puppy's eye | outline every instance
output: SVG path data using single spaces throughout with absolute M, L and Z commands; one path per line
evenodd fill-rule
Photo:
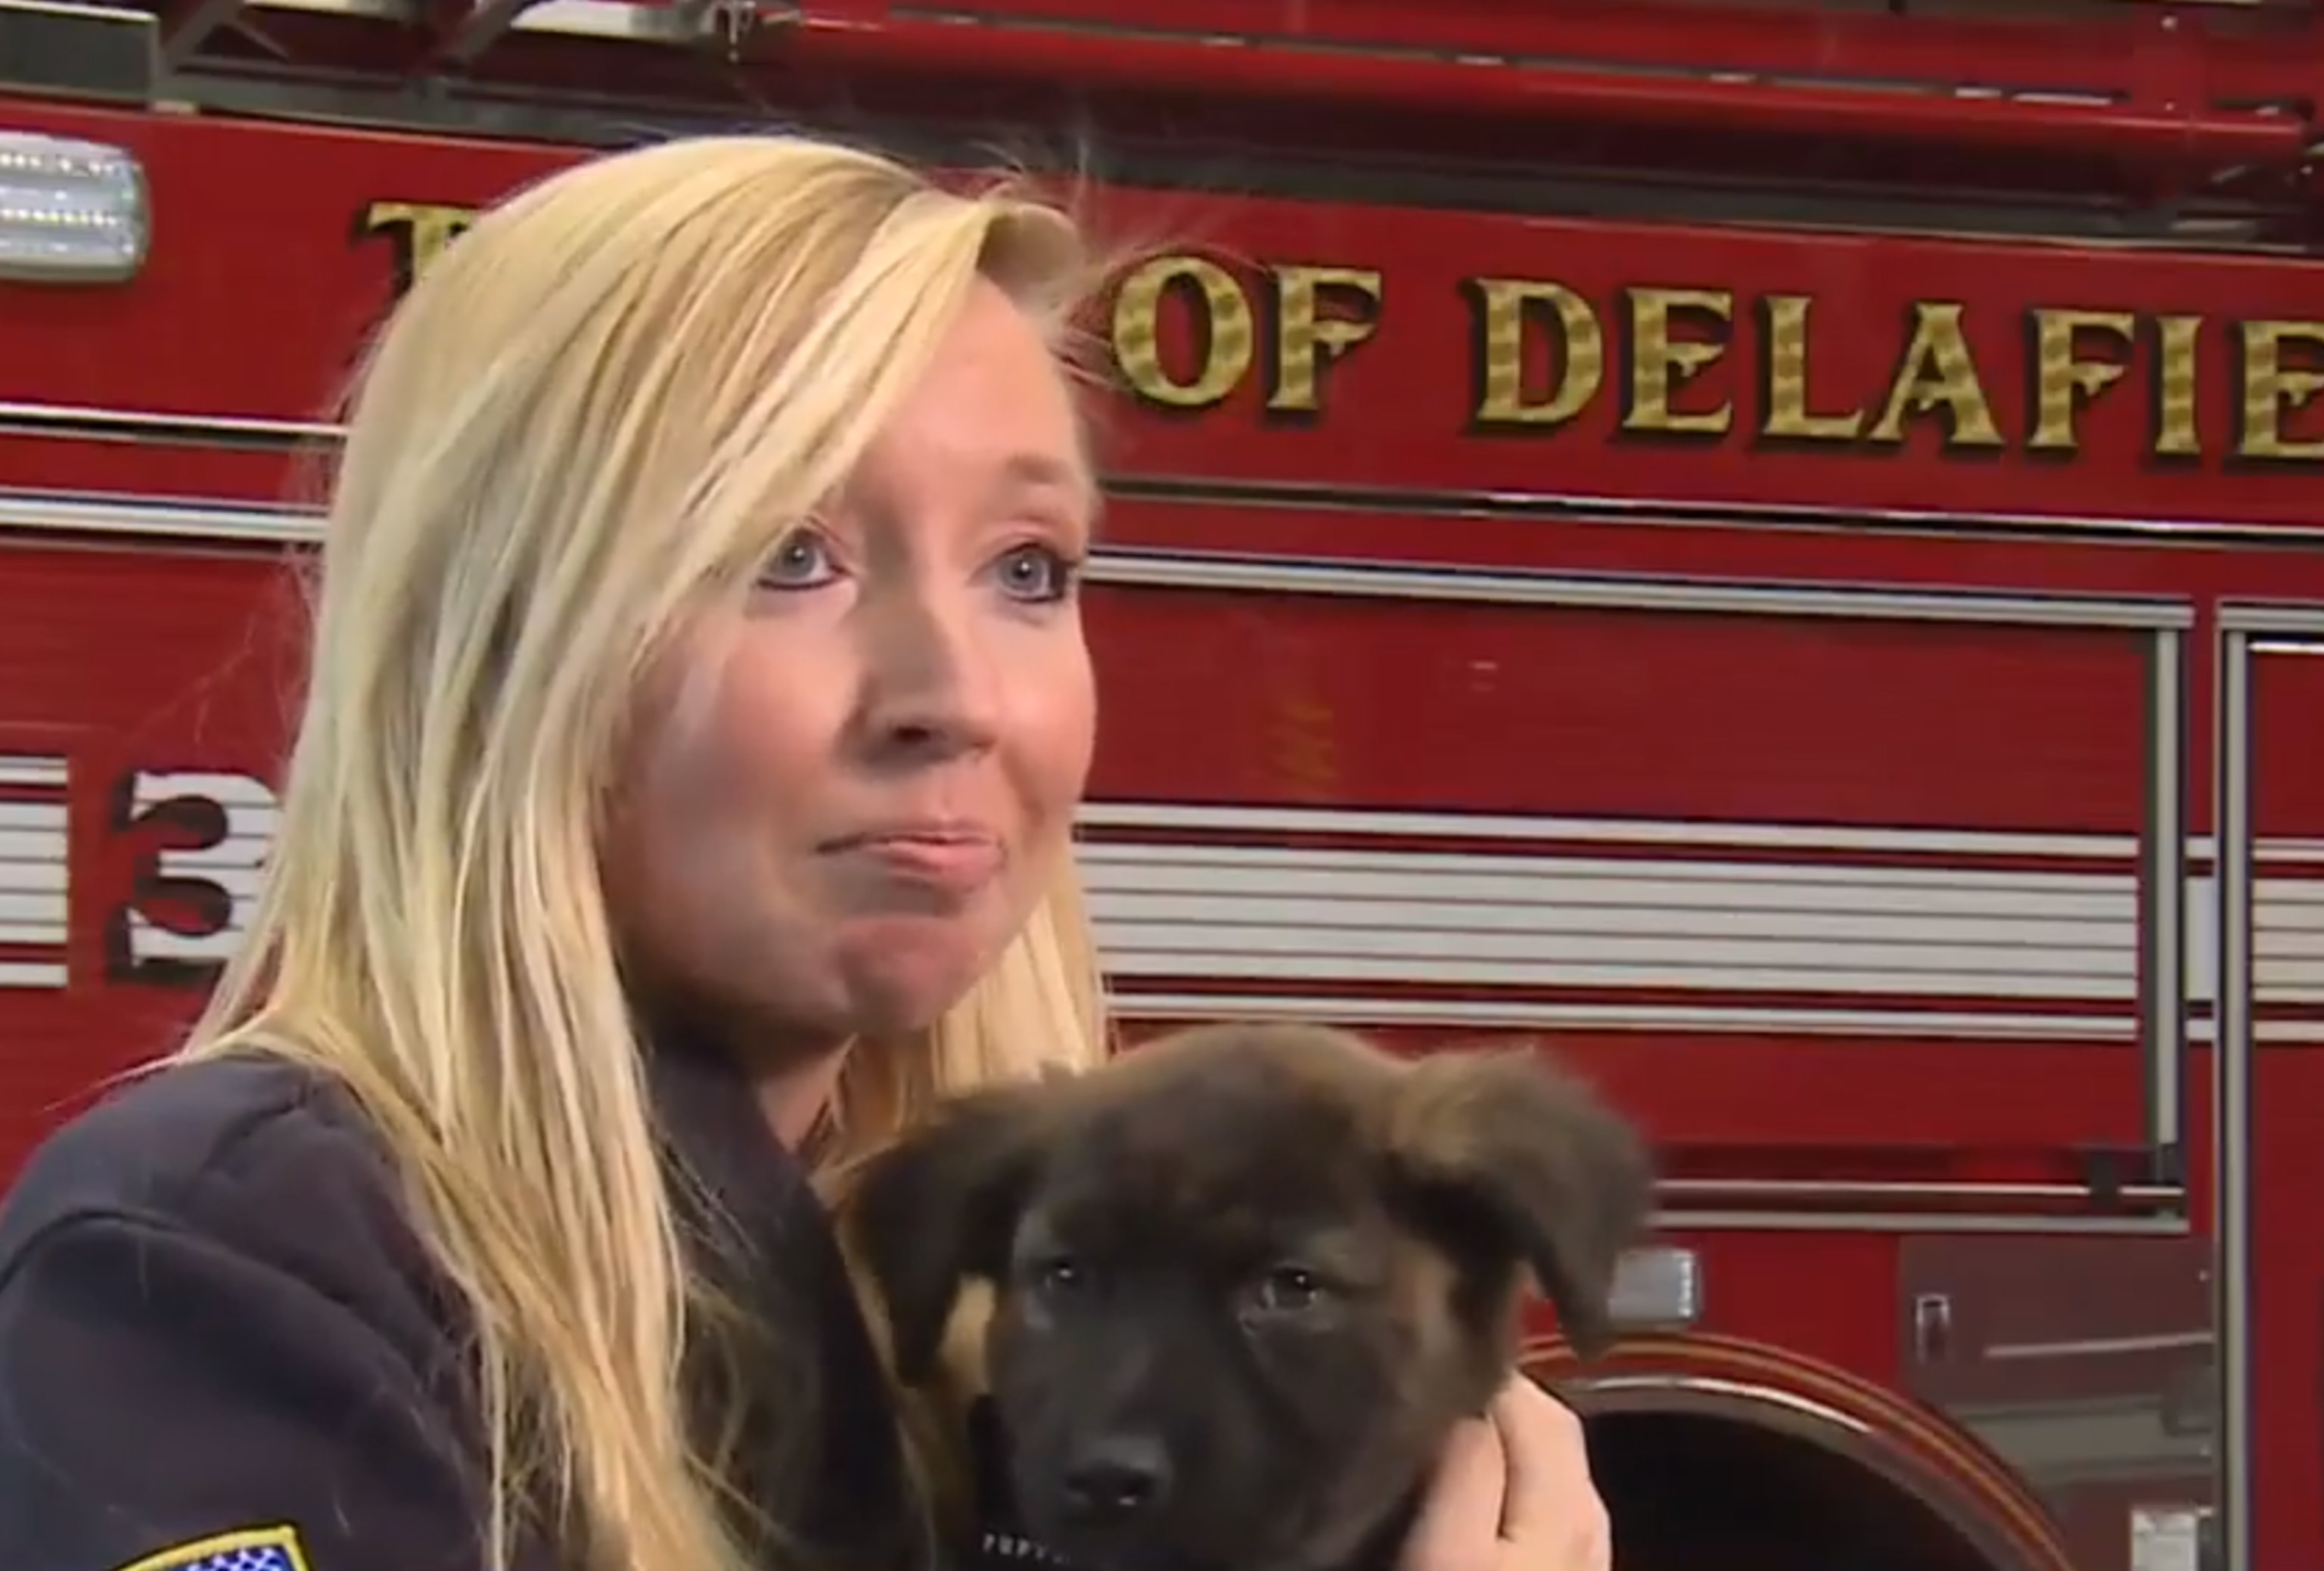
M 1317 1274 L 1300 1266 L 1281 1266 L 1269 1271 L 1252 1285 L 1251 1298 L 1255 1308 L 1268 1313 L 1293 1313 L 1313 1307 L 1328 1293 L 1328 1287 Z
M 1037 1263 L 1030 1272 L 1031 1282 L 1037 1291 L 1046 1295 L 1059 1295 L 1073 1292 L 1084 1284 L 1085 1277 L 1080 1263 L 1070 1257 L 1057 1256 Z

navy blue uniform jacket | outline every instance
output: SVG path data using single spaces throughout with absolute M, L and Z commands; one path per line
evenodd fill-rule
M 0 1208 L 0 1566 L 11 1571 L 482 1571 L 483 1467 L 462 1310 L 406 1222 L 382 1147 L 342 1091 L 290 1065 L 256 1059 L 170 1068 L 124 1088 L 46 1142 Z M 777 1508 L 814 1563 L 862 1571 L 911 1571 L 922 1563 L 884 1383 L 828 1223 L 790 1156 L 766 1131 L 739 1076 L 710 1057 L 675 1052 L 654 1055 L 655 1097 L 668 1146 L 752 1245 L 725 1286 L 773 1309 L 792 1347 L 810 1338 L 815 1394 L 774 1380 L 745 1407 L 769 1465 L 738 1484 Z M 534 1539 L 502 1571 L 566 1571 L 551 1544 Z M 986 1538 L 1006 1559 L 1024 1552 L 1004 1524 Z

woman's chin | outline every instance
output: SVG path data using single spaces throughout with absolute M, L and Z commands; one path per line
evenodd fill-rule
M 854 946 L 843 972 L 858 1034 L 874 1037 L 911 1034 L 927 1029 L 966 996 L 991 962 L 988 950 L 956 932 L 935 933 L 899 932 L 881 936 L 884 941 Z

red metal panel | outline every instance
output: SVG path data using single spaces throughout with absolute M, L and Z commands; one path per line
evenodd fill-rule
M 1674 821 L 1761 820 L 1856 826 L 1938 824 L 1977 830 L 2136 834 L 2142 821 L 2144 647 L 2135 639 L 2046 629 L 1759 619 L 1211 593 L 1092 592 L 1109 664 L 1109 699 L 1137 713 L 1165 714 L 1190 691 L 1205 694 L 1203 728 L 1130 728 L 1110 739 L 1106 767 L 1116 794 L 1140 798 L 1286 807 L 1312 803 L 1412 813 L 1621 815 Z M 1332 716 L 1328 785 L 1285 765 L 1285 713 L 1293 700 Z M 1136 661 L 1137 649 L 1173 649 L 1170 662 Z M 1394 675 L 1385 677 L 1374 656 L 1393 648 Z M 1385 679 L 1399 701 L 1377 702 Z
M 1097 211 L 1138 234 L 1189 234 L 1256 261 L 1340 261 L 1382 270 L 1385 304 L 1377 333 L 1325 373 L 1323 411 L 1304 427 L 1268 416 L 1256 372 L 1208 414 L 1115 421 L 1116 460 L 1131 470 L 1335 486 L 1701 497 L 1779 502 L 2313 522 L 2316 464 L 2231 464 L 2219 452 L 2236 406 L 2233 327 L 2249 317 L 2314 318 L 2324 290 L 2318 263 L 1573 222 L 1101 191 Z M 394 246 L 359 221 L 374 200 L 481 202 L 576 155 L 571 152 L 207 121 L 57 113 L 48 124 L 133 144 L 146 160 L 165 225 L 150 273 L 122 290 L 0 290 L 0 397 L 295 417 L 320 409 L 393 282 Z M 38 753 L 75 730 L 75 966 L 101 967 L 97 940 L 160 830 L 109 833 L 115 786 L 134 767 L 263 767 L 272 756 L 285 655 L 253 628 L 292 626 L 263 566 L 200 556 L 38 549 L 12 561 L 18 595 L 41 610 L 0 625 L 0 658 L 29 703 L 6 747 Z M 2124 547 L 1850 529 L 1620 528 L 1589 519 L 1431 516 L 1388 495 L 1349 509 L 1234 509 L 1125 501 L 1115 523 L 1119 540 L 1318 554 L 1395 554 L 1591 570 L 2152 592 L 2207 601 L 2223 593 L 2324 595 L 2318 554 Z M 1912 1138 L 2041 1137 L 2053 1111 L 2126 1130 L 2135 1116 L 2126 1058 L 2078 1044 L 2012 1048 L 2006 1078 L 1957 1043 L 1577 1032 L 1564 1045 L 1676 1135 L 1808 1139 L 1837 1124 Z M 1755 300 L 1781 290 L 1814 296 L 1817 405 L 1877 399 L 1893 373 L 1910 301 L 1955 301 L 2004 433 L 2021 432 L 2028 391 L 2021 336 L 2031 308 L 2130 310 L 2147 334 L 2123 380 L 2083 413 L 2079 455 L 2038 462 L 2015 444 L 1982 457 L 1946 456 L 1931 423 L 1893 448 L 1787 449 L 1753 443 Z M 1458 777 L 1475 786 L 1525 768 L 1607 793 L 1749 788 L 1742 775 L 1690 776 L 1691 758 L 1622 753 L 1649 736 L 1616 712 L 1637 650 L 1535 639 L 1500 662 L 1505 690 L 1561 698 L 1570 743 L 1534 757 L 1517 709 L 1415 685 L 1416 645 L 1394 613 L 1360 629 L 1307 620 L 1319 673 L 1379 673 L 1344 699 L 1351 716 L 1438 701 L 1506 731 L 1512 759 L 1471 758 Z M 1610 335 L 1606 393 L 1555 434 L 1488 437 L 1465 424 L 1471 345 L 1462 281 L 1489 272 L 1564 281 L 1597 312 Z M 1733 290 L 1738 338 L 1683 398 L 1738 402 L 1737 434 L 1685 447 L 1619 434 L 1619 291 L 1646 283 Z M 12 1006 L 11 1024 L 42 1051 L 14 1067 L 9 1108 L 52 1108 L 130 1043 L 160 1040 L 182 1001 L 106 987 Z M 1754 1294 L 1805 1321 L 1799 1338 L 1882 1358 L 1861 1305 L 1889 1281 L 1890 1245 L 1862 1236 L 1784 1241 L 1787 1269 L 1720 1277 L 1720 1305 Z M 1969 732 L 1945 802 L 1908 800 L 1947 785 L 1942 774 L 1876 783 L 1892 804 L 1934 814 L 2039 790 L 2014 747 L 2125 749 L 2000 672 L 1992 734 Z M 2313 1340 L 2287 1340 L 2263 1423 L 2279 1473 L 2263 1474 L 2262 1541 L 2285 1564 L 2316 1564 L 2315 1453 Z M 209 452 L 88 443 L 29 469 L 9 452 L 9 482 L 174 492 L 272 488 L 279 476 Z M 2166 467 L 2146 453 L 2154 322 L 2165 313 L 2203 317 L 2196 406 L 2209 449 L 2200 462 Z M 1117 602 L 1108 681 L 1130 684 L 1112 733 L 1130 747 L 1185 705 L 1185 685 L 1155 682 L 1150 639 Z M 1796 689 L 1879 744 L 1930 688 L 1834 666 Z M 2290 1044 L 2263 1116 L 2281 1144 L 2324 1094 L 2324 1055 Z M 1655 697 L 1710 738 L 1748 718 L 1737 705 L 1696 712 L 1695 675 L 1665 665 Z M 1115 750 L 1109 792 L 1161 791 L 1171 758 Z M 1352 736 L 1347 755 L 1378 793 L 1406 786 L 1378 737 Z M 2054 805 L 2110 822 L 2124 812 L 2063 766 Z M 1798 1291 L 1828 1251 L 1857 1260 L 1847 1291 Z M 1737 675 L 1775 669 L 1780 651 L 1736 644 Z M 1816 715 L 1796 706 L 1765 722 L 1803 732 Z M 1763 813 L 1798 800 L 1770 776 Z M 2297 1162 L 2284 1171 L 2284 1194 L 2313 1192 Z M 2318 436 L 2315 408 L 2293 415 L 2295 436 Z M 2312 1248 L 2287 1210 L 2282 1247 Z M 1262 321 L 1273 295 L 1244 276 Z M 2293 1293 L 2273 1327 L 2313 1307 Z M 2193 732 L 2209 733 L 2199 676 Z M 1671 796 L 1669 812 L 1718 808 Z
M 1258 355 L 1211 408 L 1110 420 L 1109 456 L 1127 474 L 1489 493 L 2316 524 L 2317 458 L 2241 461 L 2230 455 L 2243 408 L 2242 323 L 2313 321 L 2324 292 L 2324 264 L 2265 257 L 2151 254 L 2070 247 L 1600 223 L 1115 189 L 1083 193 L 1099 229 L 1148 240 L 1189 235 L 1222 248 L 1239 299 L 1260 326 Z M 123 290 L 0 293 L 11 354 L 0 372 L 0 397 L 303 419 L 327 404 L 358 334 L 390 300 L 398 263 L 395 225 L 367 211 L 373 202 L 480 204 L 578 155 L 570 151 L 228 122 L 53 112 L 48 124 L 130 144 L 146 162 L 161 212 L 197 216 L 165 227 L 145 275 Z M 1905 354 L 1914 301 L 1960 306 L 1960 329 L 1999 440 L 1978 447 L 1947 442 L 1941 412 L 1905 417 L 1894 441 L 1766 442 L 1765 301 L 1784 294 L 1812 300 L 1803 360 L 1815 411 L 1880 410 Z M 1492 434 L 1472 424 L 1479 363 L 1471 279 L 1533 279 L 1572 289 L 1602 333 L 1601 384 L 1568 422 Z M 1268 411 L 1268 372 L 1280 344 L 1271 282 L 1234 260 L 1378 269 L 1383 299 L 1375 332 L 1320 371 L 1321 411 L 1296 421 Z M 1620 359 L 1636 339 L 1625 292 L 1643 286 L 1701 289 L 1730 299 L 1724 352 L 1672 396 L 1678 410 L 1733 407 L 1726 434 L 1682 439 L 1625 430 L 1632 379 Z M 2031 311 L 2066 308 L 2130 314 L 2134 341 L 2082 350 L 2120 363 L 2124 373 L 2080 409 L 2070 455 L 2029 450 Z M 2153 456 L 2164 317 L 2197 318 L 2190 333 L 2195 455 Z M 1162 357 L 1176 376 L 1192 374 L 1195 302 L 1176 292 L 1161 310 Z M 2288 440 L 2324 441 L 2324 398 L 2283 406 Z M 2286 344 L 2286 369 L 2298 371 L 2313 338 L 2303 327 Z M 1544 333 L 1529 351 L 1536 380 L 1553 374 Z
M 981 27 L 1020 36 L 1038 25 L 1129 51 L 1146 39 L 1171 37 L 1264 40 L 1280 46 L 1401 52 L 1416 59 L 1490 55 L 1548 64 L 1702 74 L 1719 73 L 2093 94 L 2163 101 L 2303 100 L 2314 96 L 2324 39 L 2305 17 L 2209 13 L 2200 7 L 2123 4 L 2082 21 L 1938 18 L 1800 6 L 1692 5 L 1682 0 L 1562 0 L 1558 5 L 1524 5 L 1494 0 L 1424 6 L 1376 0 L 1012 0 L 1005 5 L 954 5 L 956 38 Z M 906 24 L 885 0 L 814 0 L 779 12 L 816 28 L 874 35 Z
M 1797 179 L 1849 150 L 1942 149 L 1960 166 L 1945 174 L 1989 188 L 2020 183 L 2149 197 L 2300 166 L 2324 62 L 2324 31 L 2280 13 L 2123 5 L 2076 23 L 1956 20 L 1642 0 L 1634 5 L 1399 6 L 1388 0 L 1250 5 L 1243 0 L 1020 0 L 1005 7 L 893 8 L 881 0 L 826 0 L 735 10 L 737 71 L 706 35 L 699 51 L 650 47 L 616 17 L 670 11 L 665 0 L 526 15 L 525 0 L 418 0 L 410 17 L 367 0 L 294 0 L 241 12 L 248 35 L 226 28 L 236 0 L 151 0 L 164 12 L 171 62 L 230 58 L 263 71 L 468 72 L 500 87 L 585 91 L 808 111 L 836 103 L 980 118 L 998 109 L 1031 120 L 1082 111 L 1065 99 L 1094 94 L 1094 122 L 1113 130 L 1145 122 L 1157 100 L 1243 115 L 1239 133 L 1259 142 L 1348 142 L 1347 116 L 1388 117 L 1410 151 L 1456 141 L 1479 124 L 1509 126 L 1508 156 L 1542 156 L 1541 126 L 1594 133 L 1593 160 L 1711 170 L 1743 160 Z M 1857 176 L 1930 181 L 1934 171 L 1892 167 Z
M 2280 258 L 2143 254 L 2070 247 L 1618 225 L 1459 213 L 1371 211 L 1288 202 L 1121 196 L 1098 208 L 1132 234 L 1187 234 L 1262 267 L 1293 263 L 1378 270 L 1382 299 L 1374 332 L 1322 371 L 1319 412 L 1296 420 L 1268 410 L 1274 285 L 1266 274 L 1237 271 L 1235 292 L 1262 326 L 1259 354 L 1212 407 L 1118 427 L 1115 461 L 1130 473 L 1222 476 L 1241 481 L 1434 488 L 1484 495 L 1538 493 L 2159 519 L 2235 519 L 2312 524 L 2319 459 L 2255 463 L 2229 458 L 2244 405 L 2237 357 L 2246 321 L 2310 322 L 2324 292 L 2324 267 Z M 1777 342 L 1764 316 L 1777 297 L 1811 300 L 1800 355 L 1812 408 L 1875 420 L 1910 341 L 1916 301 L 1957 317 L 1993 427 L 1990 438 L 1964 446 L 1930 420 L 1888 442 L 1774 440 L 1769 377 Z M 1477 424 L 1480 312 L 1471 281 L 1483 275 L 1566 289 L 1597 333 L 1596 382 L 1567 422 L 1486 428 Z M 1726 302 L 1732 325 L 1700 335 L 1726 347 L 1672 397 L 1674 409 L 1732 412 L 1722 434 L 1669 435 L 1625 419 L 1635 389 L 1629 290 L 1696 289 Z M 2128 313 L 2135 340 L 2118 354 L 2123 374 L 2079 414 L 2072 453 L 2035 451 L 2027 440 L 2037 390 L 2030 342 L 2037 309 Z M 2196 453 L 2169 459 L 2154 455 L 2166 368 L 2159 337 L 2163 317 L 2186 317 Z M 1160 308 L 1162 359 L 1171 376 L 1192 377 L 1205 307 L 1185 291 Z M 1566 372 L 1547 326 L 1537 326 L 1527 356 L 1539 396 Z M 2324 436 L 2324 400 L 2290 410 L 2284 429 L 2308 444 Z
M 134 770 L 212 767 L 214 759 L 263 761 L 278 756 L 282 703 L 295 673 L 296 584 L 270 564 L 193 552 L 93 553 L 73 548 L 34 549 L 12 542 L 5 568 L 13 612 L 0 622 L 0 665 L 8 694 L 0 754 L 70 761 L 70 990 L 10 989 L 5 1007 L 14 1049 L 0 1064 L 0 1181 L 10 1175 L 27 1148 L 79 1101 L 171 1040 L 187 1015 L 185 995 L 106 984 L 114 970 L 113 942 L 139 888 L 140 860 L 158 844 L 184 844 L 200 834 L 158 824 L 135 836 L 120 832 L 125 798 L 119 787 Z M 190 672 L 207 673 L 207 682 L 189 689 Z
M 2286 115 L 2205 110 L 2190 104 L 2111 106 L 1629 73 L 1527 61 L 1475 60 L 1272 43 L 1222 43 L 1186 31 L 1166 35 L 962 25 L 915 17 L 871 22 L 857 14 L 813 11 L 776 32 L 768 57 L 805 73 L 899 74 L 1074 83 L 1085 87 L 1279 101 L 1288 96 L 1434 118 L 1550 119 L 1610 127 L 1667 127 L 1714 138 L 1737 133 L 1820 139 L 1854 138 L 2106 158 L 2126 167 L 2159 166 L 2197 174 L 2238 165 L 2282 165 L 2299 159 L 2309 137 L 2304 124 Z

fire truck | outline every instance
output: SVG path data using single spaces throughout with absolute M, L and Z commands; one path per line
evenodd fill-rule
M 1510 1033 L 1550 1042 L 1651 1127 L 1665 1169 L 1656 1236 L 1624 1263 L 1618 1352 L 1583 1368 L 1545 1333 L 1536 1361 L 1587 1409 L 1626 1571 L 2295 1571 L 2324 1565 L 2324 286 L 2311 145 L 2324 25 L 2306 4 L 1883 4 L 1322 0 L 158 0 L 151 9 L 0 0 L 0 1171 L 118 1070 L 168 1046 L 242 929 L 267 850 L 335 400 L 364 334 L 484 203 L 599 149 L 692 130 L 797 124 L 875 141 L 952 170 L 1006 158 L 1056 176 L 1102 234 L 1138 244 L 1090 323 L 1116 388 L 1100 411 L 1111 512 L 1089 602 L 1108 714 L 1084 852 L 1119 1009 L 1136 1026 L 1223 1015 L 1325 1017 L 1416 1048 Z

